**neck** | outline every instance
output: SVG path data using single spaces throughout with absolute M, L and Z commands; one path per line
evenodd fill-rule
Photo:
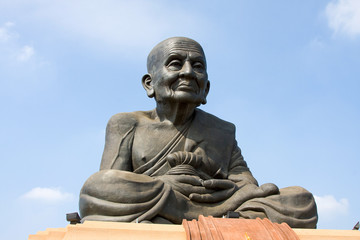
M 168 121 L 170 122 L 174 125 L 182 125 L 186 123 L 191 117 L 193 114 L 196 107 L 196 105 L 194 104 L 183 103 L 173 102 L 157 102 L 156 111 L 158 117 L 160 121 Z

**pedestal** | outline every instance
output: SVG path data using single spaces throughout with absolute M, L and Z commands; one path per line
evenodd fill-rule
M 199 220 L 194 220 L 190 221 L 184 220 L 182 225 L 146 224 L 88 221 L 82 224 L 70 225 L 64 228 L 50 228 L 29 236 L 28 240 L 117 240 L 121 239 L 138 240 L 167 240 L 171 239 L 176 240 L 230 240 L 234 239 L 247 240 L 360 240 L 360 231 L 350 230 L 327 230 L 305 229 L 292 229 L 285 223 L 280 224 L 272 223 L 266 219 L 254 219 L 250 220 L 240 219 L 228 219 L 199 216 Z

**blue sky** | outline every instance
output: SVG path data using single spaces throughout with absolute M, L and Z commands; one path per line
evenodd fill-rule
M 235 124 L 237 128 L 237 141 L 254 175 L 260 183 L 272 182 L 281 187 L 297 185 L 305 187 L 316 196 L 320 215 L 318 228 L 351 229 L 360 218 L 359 170 L 360 124 L 360 2 L 355 0 L 281 1 L 119 1 L 112 0 L 97 1 L 0 1 L 0 104 L 1 108 L 0 129 L 0 155 L 3 170 L 0 179 L 4 188 L 0 201 L 1 225 L 8 227 L 1 231 L 1 239 L 24 239 L 40 230 L 66 226 L 65 213 L 78 211 L 78 194 L 83 183 L 90 175 L 98 170 L 103 149 L 105 125 L 114 113 L 154 109 L 154 100 L 147 97 L 141 85 L 141 78 L 146 72 L 146 58 L 149 51 L 160 41 L 173 36 L 185 36 L 195 39 L 204 47 L 208 63 L 208 71 L 211 87 L 207 105 L 200 108 Z

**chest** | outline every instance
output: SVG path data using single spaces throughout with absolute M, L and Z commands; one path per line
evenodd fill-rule
M 174 126 L 170 126 L 165 124 L 157 123 L 152 124 L 146 124 L 138 126 L 135 133 L 133 142 L 132 153 L 132 158 L 133 168 L 135 169 L 140 166 L 141 166 L 149 161 L 165 150 L 179 132 Z M 183 147 L 183 143 L 179 142 L 176 148 L 179 150 Z

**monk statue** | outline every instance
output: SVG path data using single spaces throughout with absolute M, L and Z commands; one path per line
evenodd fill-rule
M 197 219 L 199 215 L 219 217 L 226 215 L 229 211 L 238 213 L 239 217 L 247 219 L 266 218 L 278 223 L 285 222 L 295 228 L 315 228 L 317 221 L 316 205 L 312 194 L 302 187 L 291 187 L 280 189 L 274 184 L 269 183 L 259 186 L 249 169 L 236 142 L 234 125 L 197 108 L 200 104 L 205 104 L 210 87 L 207 72 L 207 65 L 204 52 L 200 44 L 190 38 L 174 37 L 161 42 L 152 49 L 147 60 L 147 72 L 142 79 L 142 84 L 148 96 L 156 100 L 156 108 L 152 110 L 116 114 L 109 120 L 106 130 L 106 141 L 99 172 L 90 176 L 81 190 L 79 206 L 82 220 L 131 222 L 166 223 L 180 224 L 183 219 Z

